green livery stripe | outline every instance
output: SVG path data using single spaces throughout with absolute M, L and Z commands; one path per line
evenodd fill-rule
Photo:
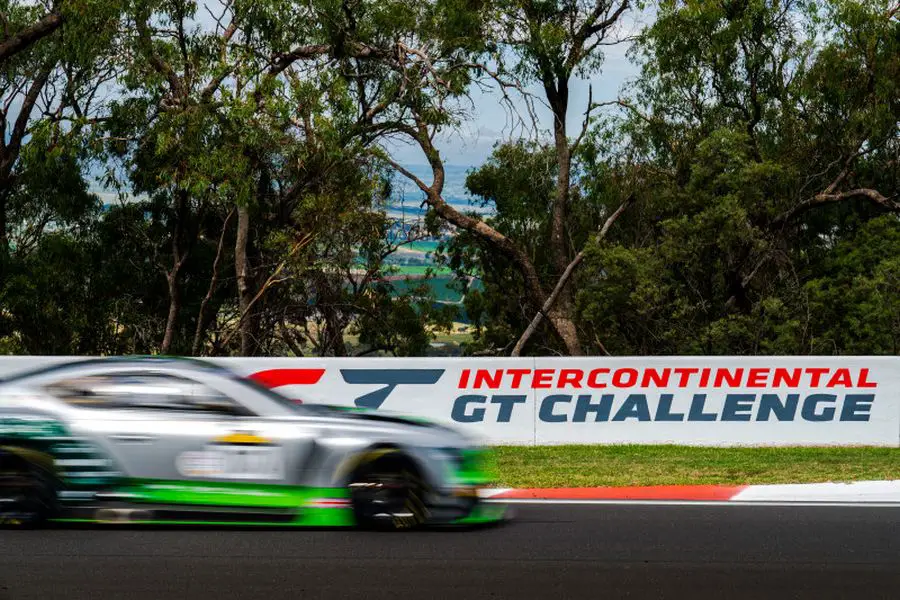
M 52 457 L 59 475 L 70 489 L 79 490 L 92 490 L 115 483 L 119 475 L 109 459 L 90 441 L 73 435 L 62 423 L 52 418 L 33 418 L 21 416 L 0 417 L 0 445 L 7 445 L 46 453 Z
M 294 522 L 286 523 L 271 523 L 256 521 L 241 522 L 237 521 L 170 520 L 157 520 L 129 521 L 127 525 L 154 525 L 161 526 L 165 525 L 188 526 L 242 527 L 349 527 L 355 524 L 351 511 L 330 509 L 310 509 L 308 513 Z M 98 520 L 90 519 L 62 518 L 51 520 L 57 523 L 70 523 L 97 524 Z
M 213 514 L 209 520 L 185 518 L 138 520 L 127 522 L 136 525 L 161 525 L 264 526 L 275 527 L 282 526 L 334 527 L 355 525 L 355 517 L 349 502 L 349 491 L 344 488 L 331 488 L 269 485 L 248 483 L 190 482 L 155 480 L 132 480 L 116 489 L 116 493 L 126 495 L 126 499 L 134 505 L 149 504 L 171 507 L 168 511 L 177 511 L 178 506 L 207 507 L 214 511 L 215 507 L 227 507 L 247 509 L 296 509 L 296 518 L 290 522 L 276 521 L 218 521 Z M 96 519 L 81 519 L 69 518 L 56 521 L 71 523 L 97 523 Z
M 192 482 L 149 480 L 134 480 L 118 488 L 117 492 L 127 494 L 130 501 L 163 504 L 179 504 L 279 508 L 291 508 L 302 507 L 317 499 L 341 500 L 349 498 L 349 492 L 344 488 L 325 488 L 256 484 L 209 482 Z

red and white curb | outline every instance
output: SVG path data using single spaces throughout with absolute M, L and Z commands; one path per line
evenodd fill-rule
M 895 506 L 900 506 L 900 480 L 886 481 L 865 481 L 845 483 L 828 483 L 732 486 L 706 485 L 614 487 L 525 489 L 497 488 L 483 490 L 481 496 L 486 499 L 508 502 L 535 503 L 624 504 L 716 504 L 853 505 L 857 504 Z

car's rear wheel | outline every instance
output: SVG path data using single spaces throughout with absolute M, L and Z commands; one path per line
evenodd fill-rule
M 356 469 L 349 484 L 353 508 L 357 523 L 361 528 L 370 529 L 400 531 L 414 529 L 423 525 L 428 519 L 428 509 L 425 502 L 426 488 L 417 471 L 410 461 L 399 454 L 390 454 L 382 458 L 365 463 Z
M 51 517 L 55 509 L 56 497 L 51 476 L 38 467 L 30 464 L 17 455 L 0 449 L 0 528 L 28 528 L 41 526 Z

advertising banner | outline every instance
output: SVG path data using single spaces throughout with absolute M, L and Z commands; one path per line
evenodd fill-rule
M 594 357 L 590 358 L 437 358 L 232 358 L 206 359 L 253 379 L 301 403 L 321 403 L 416 416 L 446 424 L 491 444 L 669 444 L 721 446 L 836 445 L 900 446 L 900 357 Z M 73 357 L 0 357 L 0 379 L 28 369 L 79 358 Z

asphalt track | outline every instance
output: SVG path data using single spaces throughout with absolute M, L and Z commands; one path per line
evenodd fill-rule
M 149 599 L 327 599 L 338 598 L 395 599 L 546 598 L 564 600 L 571 598 L 678 598 L 755 599 L 786 598 L 845 599 L 900 598 L 900 507 L 517 505 L 517 519 L 509 525 L 476 531 L 384 534 L 351 531 L 74 529 L 30 532 L 0 531 L 0 599 Z

